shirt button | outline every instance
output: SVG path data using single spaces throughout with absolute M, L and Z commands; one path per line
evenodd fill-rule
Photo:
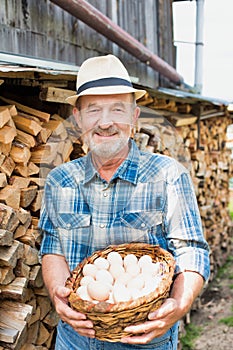
M 101 228 L 105 228 L 105 224 L 100 224 L 99 227 Z
M 146 226 L 145 223 L 142 223 L 141 226 L 143 228 Z
M 66 225 L 68 227 L 66 228 L 71 228 L 71 224 L 70 223 Z
M 105 197 L 109 196 L 108 195 L 108 193 L 104 192 L 103 195 Z

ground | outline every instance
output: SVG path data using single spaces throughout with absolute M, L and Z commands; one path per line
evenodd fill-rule
M 233 259 L 231 255 L 224 267 L 219 271 L 218 275 L 203 294 L 201 298 L 201 308 L 191 313 L 191 323 L 200 328 L 200 334 L 194 342 L 193 350 L 233 350 L 233 328 L 232 324 L 233 320 Z M 221 322 L 221 320 L 231 317 L 231 327 Z

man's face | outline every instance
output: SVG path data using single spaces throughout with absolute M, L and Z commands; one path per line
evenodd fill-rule
M 139 109 L 133 102 L 132 94 L 120 94 L 118 95 L 114 95 L 82 96 L 80 99 L 80 106 L 79 110 L 75 108 L 74 113 L 77 122 L 83 133 L 83 140 L 92 152 L 99 157 L 106 159 L 110 159 L 117 155 L 128 146 L 128 141 L 133 127 L 139 115 Z

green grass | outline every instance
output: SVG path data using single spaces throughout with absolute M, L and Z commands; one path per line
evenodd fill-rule
M 233 315 L 228 317 L 227 317 L 219 320 L 219 322 L 224 324 L 228 326 L 229 327 L 233 327 Z M 232 304 L 231 308 L 232 314 L 233 312 L 233 306 Z
M 186 326 L 185 325 L 186 334 L 180 337 L 180 339 L 182 346 L 182 350 L 195 350 L 194 345 L 194 341 L 200 336 L 201 332 L 201 327 L 197 327 L 191 323 Z
M 233 327 L 233 316 L 229 316 L 229 317 L 221 319 L 221 320 L 218 322 L 223 323 L 229 327 Z

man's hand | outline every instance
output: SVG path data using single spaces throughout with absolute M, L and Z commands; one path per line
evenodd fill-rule
M 72 291 L 68 288 L 64 287 L 66 281 L 70 274 L 65 258 L 63 256 L 55 255 L 45 255 L 42 259 L 42 268 L 43 278 L 48 291 L 55 308 L 62 321 L 63 321 L 70 325 L 76 331 L 81 335 L 93 338 L 95 334 L 91 320 L 87 320 L 85 315 L 72 309 L 68 304 L 68 297 Z
M 151 342 L 155 337 L 159 337 L 163 335 L 179 320 L 186 314 L 191 307 L 193 302 L 200 292 L 203 286 L 203 280 L 202 276 L 195 272 L 190 271 L 186 271 L 177 275 L 172 287 L 169 298 L 155 311 L 151 312 L 148 316 L 148 321 L 142 324 L 129 326 L 125 328 L 125 331 L 134 334 L 131 336 L 125 337 L 120 340 L 124 343 L 135 344 L 145 344 Z
M 95 333 L 94 329 L 93 328 L 93 323 L 89 320 L 87 320 L 85 315 L 82 313 L 78 312 L 74 310 L 68 306 L 68 299 L 67 299 L 71 291 L 71 290 L 65 287 L 57 287 L 55 291 L 54 292 L 53 299 L 55 308 L 62 321 L 66 322 L 68 324 L 76 330 L 80 335 L 85 336 L 92 338 L 94 337 Z
M 136 344 L 146 344 L 152 341 L 154 338 L 159 337 L 166 333 L 179 319 L 177 315 L 178 306 L 176 300 L 172 298 L 168 298 L 162 305 L 158 310 L 151 312 L 148 316 L 148 320 L 144 323 L 133 326 L 129 326 L 125 328 L 125 331 L 134 334 L 131 336 L 122 338 L 121 340 L 123 343 Z

